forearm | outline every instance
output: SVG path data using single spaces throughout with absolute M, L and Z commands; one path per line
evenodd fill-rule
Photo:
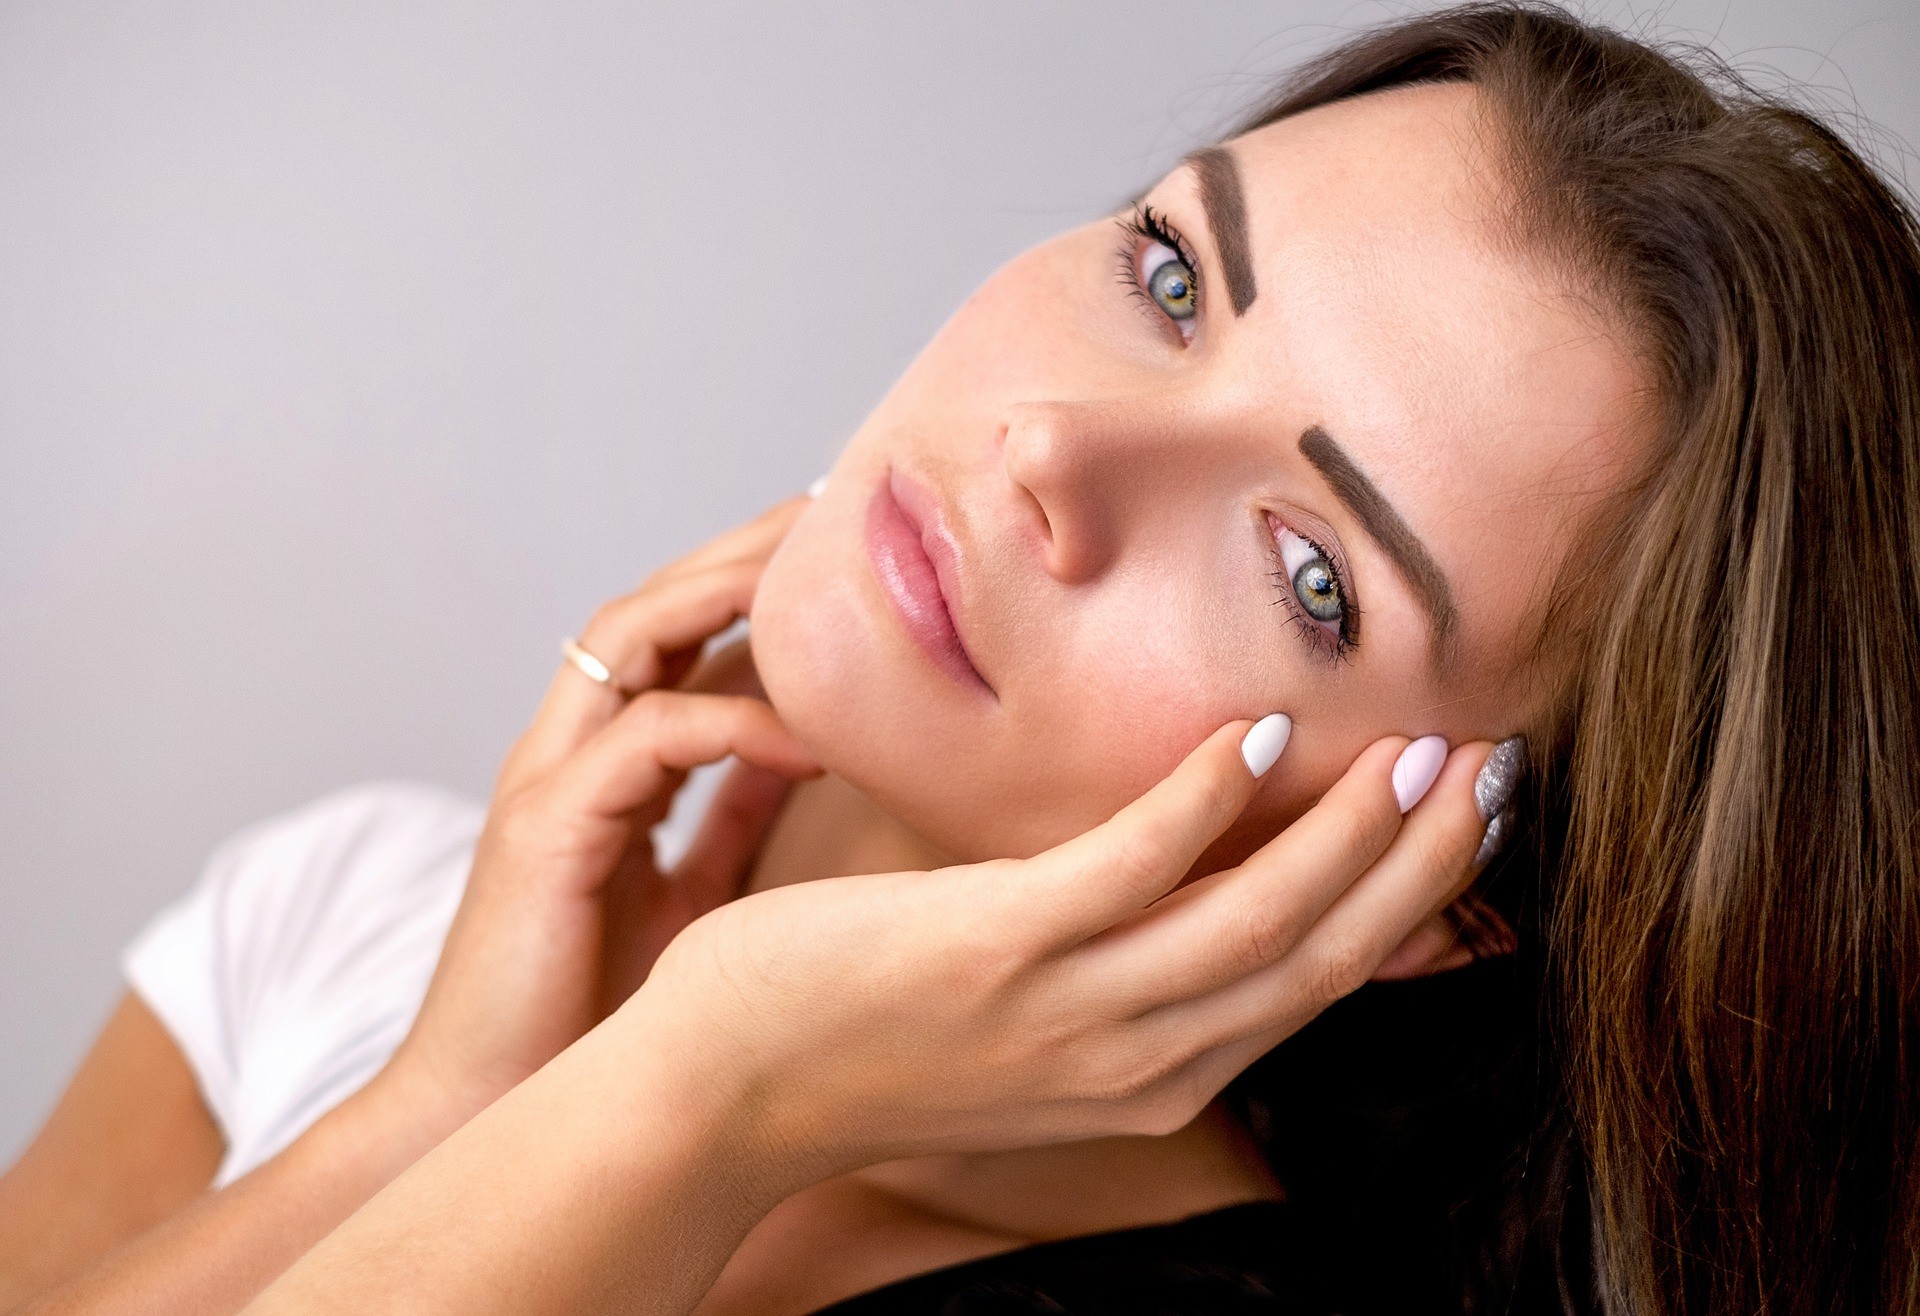
M 247 1309 L 251 1313 L 389 1310 L 524 1313 L 612 1310 L 653 1313 L 685 1312 L 695 1306 L 752 1225 L 799 1184 L 755 1143 L 747 1097 L 715 1077 L 699 1045 L 633 1008 L 638 999 L 436 1148 L 312 1251 Z
M 450 1114 L 438 1123 L 375 1080 L 375 1085 L 327 1115 L 284 1152 L 225 1189 L 208 1194 L 114 1252 L 82 1275 L 16 1310 L 14 1316 L 74 1316 L 97 1311 L 235 1313 L 298 1258 L 433 1145 L 458 1120 Z

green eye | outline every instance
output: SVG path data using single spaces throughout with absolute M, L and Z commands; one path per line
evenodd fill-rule
M 1172 319 L 1178 321 L 1193 318 L 1197 309 L 1193 272 L 1178 256 L 1163 250 L 1164 259 L 1154 266 L 1147 280 L 1147 291 L 1157 305 Z
M 1292 584 L 1295 595 L 1306 612 L 1316 620 L 1325 623 L 1335 623 L 1341 620 L 1344 610 L 1340 586 L 1331 566 L 1325 558 L 1316 555 L 1299 566 L 1292 575 Z
M 1277 592 L 1309 640 L 1323 647 L 1330 657 L 1339 658 L 1352 648 L 1357 610 L 1347 596 L 1344 579 L 1326 550 L 1294 531 L 1269 512 L 1268 519 L 1274 533 L 1279 569 L 1269 573 Z

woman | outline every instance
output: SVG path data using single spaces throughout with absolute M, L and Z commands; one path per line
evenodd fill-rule
M 504 768 L 463 887 L 471 825 L 432 799 L 351 796 L 246 839 L 209 875 L 211 913 L 162 945 L 219 950 L 211 1010 L 229 1019 L 302 992 L 217 1126 L 218 1056 L 192 1064 L 140 1003 L 126 1005 L 6 1188 L 8 1264 L 55 1310 L 97 1310 L 138 1296 L 223 1309 L 447 1305 L 465 1310 L 884 1311 L 1583 1309 L 1658 1312 L 1913 1311 L 1920 1303 L 1912 982 L 1920 957 L 1915 791 L 1920 258 L 1908 209 L 1844 144 L 1811 120 L 1546 9 L 1497 4 L 1383 27 L 1315 63 L 1225 144 L 1190 157 L 1123 218 L 1074 231 L 1012 262 L 966 303 L 851 442 L 822 493 L 709 546 L 594 618 Z M 670 881 L 646 838 L 690 766 L 740 758 Z M 353 992 L 425 973 L 459 899 L 421 1008 L 389 1062 Z M 340 891 L 381 911 L 304 978 L 313 927 L 338 928 Z M 701 643 L 751 607 L 753 661 L 694 664 Z M 358 1088 L 299 1069 L 314 1040 L 379 1072 Z M 281 1122 L 234 1161 L 255 1105 Z M 201 1197 L 223 1147 L 236 1182 Z M 269 1101 L 247 1079 L 305 1073 Z M 1522 735 L 1533 766 L 1510 807 Z

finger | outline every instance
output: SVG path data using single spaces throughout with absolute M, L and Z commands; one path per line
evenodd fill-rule
M 1342 893 L 1384 853 L 1402 829 L 1403 820 L 1393 782 L 1394 768 L 1410 743 L 1403 737 L 1388 737 L 1369 746 L 1314 806 L 1238 866 L 1202 877 L 1089 948 L 1088 968 L 1111 982 L 1115 1000 L 1139 1011 L 1204 994 L 1256 971 L 1288 953 Z
M 672 872 L 671 879 L 683 886 L 691 903 L 702 912 L 735 898 L 793 784 L 789 777 L 745 762 L 731 768 L 713 798 L 690 847 Z
M 794 778 L 817 775 L 822 769 L 810 751 L 785 727 L 769 704 L 755 698 L 654 690 L 641 695 L 559 767 L 553 779 L 554 805 L 576 816 L 620 817 L 658 804 L 669 774 L 734 755 L 745 762 Z
M 601 607 L 581 634 L 581 643 L 608 665 L 617 684 L 634 694 L 662 683 L 662 664 L 666 656 L 683 653 L 696 657 L 700 645 L 748 612 L 765 564 L 761 559 L 743 559 L 721 563 L 653 585 Z
M 1182 1037 L 1202 1052 L 1250 1041 L 1271 1046 L 1336 1000 L 1362 985 L 1416 925 L 1447 903 L 1467 876 L 1484 829 L 1472 796 L 1473 779 L 1493 745 L 1477 741 L 1453 751 L 1433 787 L 1409 815 L 1388 848 L 1327 910 L 1286 954 L 1270 964 L 1206 994 L 1167 1004 L 1141 1017 L 1151 1036 Z
M 610 605 L 608 611 L 618 613 L 627 604 L 670 584 L 720 568 L 751 564 L 763 569 L 798 517 L 814 501 L 808 496 L 796 496 L 773 506 L 754 520 L 711 541 L 698 550 L 654 573 L 639 589 Z M 697 646 L 664 655 L 661 669 L 648 685 L 679 685 L 702 658 L 703 650 Z M 628 679 L 618 683 L 630 691 L 645 687 Z
M 683 577 L 603 606 L 583 633 L 580 644 L 609 667 L 615 682 L 628 691 L 644 691 L 659 683 L 674 655 L 694 648 L 747 613 L 762 570 L 758 562 L 735 562 Z M 622 708 L 623 695 L 563 662 L 522 744 L 522 770 L 547 769 L 608 723 Z
M 765 510 L 753 519 L 720 535 L 654 573 L 641 587 L 728 563 L 769 557 L 800 515 L 813 501 L 806 496 L 800 495 L 782 501 Z
M 1106 822 L 1040 855 L 1023 868 L 1041 883 L 1053 912 L 1039 929 L 1048 939 L 1076 944 L 1136 912 L 1173 889 L 1206 849 L 1244 809 L 1259 785 L 1241 748 L 1254 724 L 1241 719 L 1219 729 L 1190 753 L 1170 774 Z
M 747 613 L 764 563 L 812 499 L 800 495 L 775 505 L 747 524 L 725 533 L 652 577 L 639 590 L 603 605 L 577 641 L 610 670 L 613 686 L 596 681 L 566 662 L 559 668 L 527 733 L 516 746 L 502 778 L 523 779 L 548 767 L 609 719 L 628 693 L 677 682 L 698 659 L 700 645 Z M 681 611 L 691 598 L 696 605 L 690 614 Z
M 603 914 L 599 1016 L 603 1018 L 627 999 L 644 980 L 661 947 L 661 915 L 656 872 L 651 862 L 651 846 L 631 847 L 610 879 L 600 888 Z
M 1460 927 L 1444 911 L 1430 916 L 1415 928 L 1382 962 L 1370 977 L 1373 982 L 1412 978 L 1462 967 L 1472 962 L 1475 956 Z
M 698 662 L 680 679 L 672 683 L 677 689 L 710 693 L 766 695 L 753 662 L 750 637 L 743 635 L 720 646 L 710 645 L 702 651 Z

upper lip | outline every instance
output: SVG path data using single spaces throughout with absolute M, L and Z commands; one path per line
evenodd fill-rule
M 908 521 L 919 533 L 922 547 L 931 563 L 942 598 L 963 654 L 978 674 L 980 669 L 962 623 L 961 610 L 962 593 L 960 588 L 962 555 L 949 521 L 937 496 L 925 485 L 895 468 L 889 472 L 889 492 Z M 982 674 L 981 681 L 993 689 Z

